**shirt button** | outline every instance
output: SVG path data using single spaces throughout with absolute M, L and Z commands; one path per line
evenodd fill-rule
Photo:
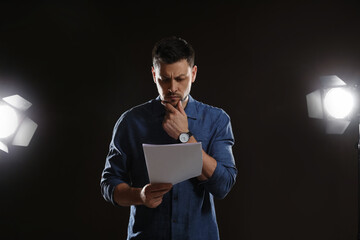
M 175 223 L 178 221 L 175 219 L 173 219 L 172 222 Z
M 173 199 L 176 201 L 178 200 L 178 197 L 176 196 L 175 195 Z

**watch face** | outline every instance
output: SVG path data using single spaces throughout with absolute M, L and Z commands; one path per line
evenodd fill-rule
M 184 143 L 188 142 L 189 138 L 189 135 L 186 133 L 181 133 L 179 137 L 179 140 Z

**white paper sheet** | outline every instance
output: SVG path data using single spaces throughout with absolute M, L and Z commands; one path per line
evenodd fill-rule
M 185 144 L 175 144 L 163 145 L 143 144 L 143 148 L 149 177 L 151 183 L 172 183 L 173 185 L 182 181 L 201 175 L 202 169 L 202 148 L 201 143 L 189 143 Z

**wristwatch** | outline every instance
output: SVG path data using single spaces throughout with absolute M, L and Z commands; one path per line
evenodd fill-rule
M 192 133 L 190 132 L 184 133 L 186 132 L 182 133 L 179 135 L 179 141 L 182 143 L 187 143 L 192 135 Z

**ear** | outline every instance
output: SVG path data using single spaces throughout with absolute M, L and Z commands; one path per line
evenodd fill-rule
M 151 67 L 152 75 L 154 83 L 156 83 L 156 74 L 154 66 Z
M 197 73 L 197 67 L 195 64 L 192 69 L 192 83 L 195 81 Z

